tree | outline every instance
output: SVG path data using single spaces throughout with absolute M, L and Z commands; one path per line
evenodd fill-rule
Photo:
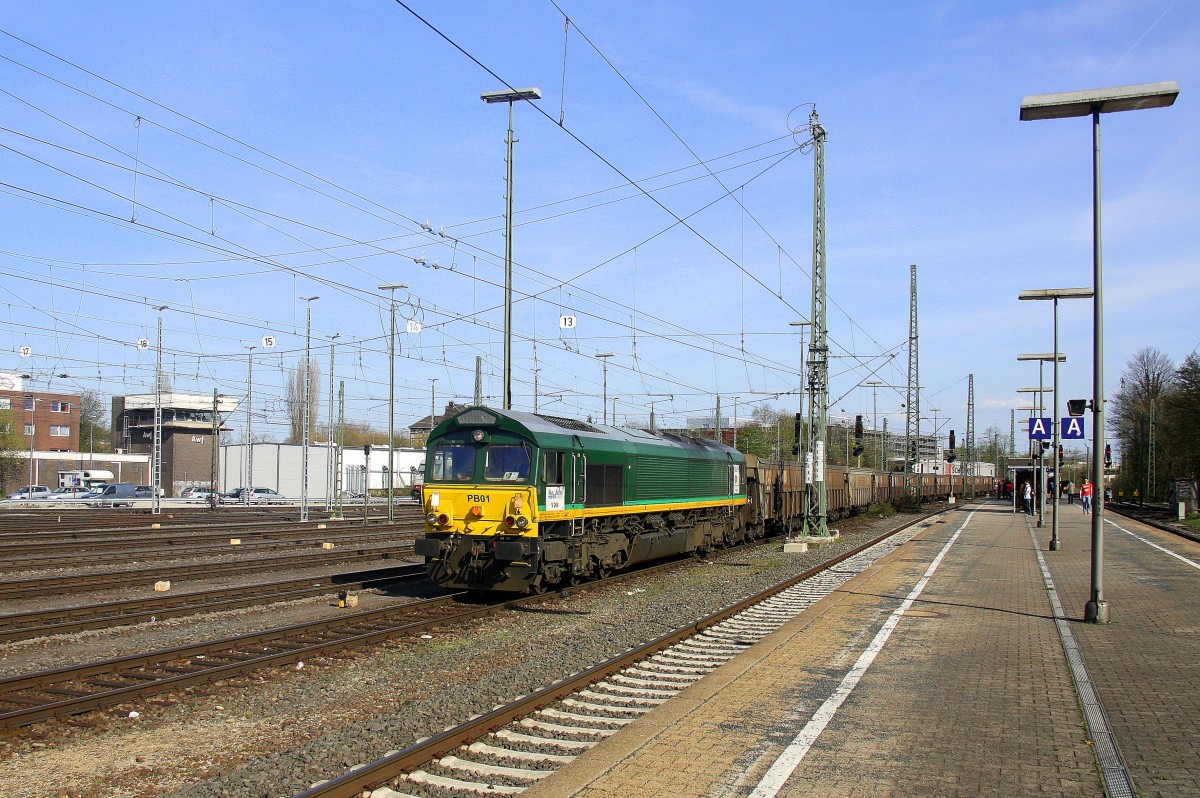
M 752 422 L 739 428 L 738 433 L 737 447 L 739 451 L 766 459 L 794 459 L 792 448 L 795 440 L 794 423 L 794 414 L 781 409 L 770 408 L 764 405 L 755 408 L 752 415 Z
M 286 399 L 290 422 L 290 430 L 289 443 L 299 443 L 303 442 L 304 410 L 304 379 L 306 359 L 302 356 L 288 374 L 286 389 Z M 308 422 L 310 436 L 315 430 L 320 404 L 320 381 L 321 371 L 319 363 L 315 360 L 308 360 L 307 364 L 309 385 Z
M 380 431 L 373 428 L 366 422 L 345 422 L 344 427 L 344 446 L 348 448 L 360 447 L 367 444 L 387 445 L 387 430 Z M 401 445 L 398 439 L 395 444 Z
M 1161 430 L 1166 457 L 1165 477 L 1173 478 L 1195 478 L 1200 475 L 1200 357 L 1191 352 L 1177 369 L 1173 388 L 1161 402 Z
M 1119 388 L 1113 396 L 1111 414 L 1111 427 L 1119 441 L 1121 469 L 1115 482 L 1117 489 L 1131 495 L 1135 489 L 1142 494 L 1143 500 L 1165 495 L 1166 469 L 1159 456 L 1161 432 L 1160 418 L 1165 397 L 1175 389 L 1175 366 L 1169 356 L 1154 347 L 1144 347 L 1134 354 L 1125 367 Z M 1150 458 L 1152 440 L 1155 456 L 1153 463 Z M 1153 464 L 1154 480 L 1150 479 Z
M 28 451 L 28 440 L 21 432 L 21 422 L 16 420 L 13 411 L 9 409 L 2 409 L 0 413 L 0 482 L 6 485 L 21 483 L 28 479 L 28 460 L 17 455 L 18 451 Z
M 111 452 L 111 432 L 106 405 L 102 396 L 96 390 L 86 389 L 80 392 L 79 450 L 91 452 Z

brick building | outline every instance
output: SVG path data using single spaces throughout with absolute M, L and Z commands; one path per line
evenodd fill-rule
M 80 423 L 80 396 L 66 393 L 26 391 L 19 376 L 5 374 L 0 381 L 0 412 L 7 414 L 7 423 L 22 436 L 28 448 L 31 435 L 34 449 L 41 451 L 62 452 L 78 450 Z
M 214 457 L 220 442 L 213 440 L 213 396 L 164 392 L 160 394 L 162 450 L 162 487 L 166 497 L 178 496 L 184 487 L 210 484 L 214 471 Z M 114 448 L 133 453 L 152 453 L 154 440 L 154 419 L 155 393 L 112 398 L 112 440 Z M 218 416 L 223 418 L 237 408 L 237 400 L 220 396 L 217 401 Z M 218 434 L 229 428 L 218 427 Z

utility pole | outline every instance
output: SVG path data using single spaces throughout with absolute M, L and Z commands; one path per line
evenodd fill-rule
M 335 473 L 334 462 L 335 458 L 334 421 L 334 379 L 335 357 L 335 338 L 340 337 L 340 333 L 335 333 L 330 338 L 329 383 L 327 442 L 326 497 L 325 507 L 326 511 L 331 511 L 333 507 L 333 494 L 335 483 Z
M 917 264 L 910 264 L 910 320 L 907 394 L 906 399 L 905 486 L 913 492 L 917 509 L 921 506 L 920 474 L 918 473 L 915 490 L 911 487 L 910 474 L 913 466 L 919 464 L 919 374 L 918 343 Z
M 1152 395 L 1149 399 L 1148 438 L 1148 464 L 1144 502 L 1150 502 L 1153 498 L 1151 491 L 1156 488 L 1155 473 L 1156 446 L 1155 441 L 1155 409 L 1156 401 Z M 1101 490 L 1104 486 L 1095 486 L 1094 490 Z
M 739 396 L 733 396 L 734 404 L 734 410 L 732 420 L 732 424 L 733 434 L 732 438 L 733 444 L 733 448 L 737 448 L 738 429 L 737 422 L 737 412 Z
M 253 374 L 253 366 L 252 353 L 256 346 L 248 346 L 247 369 L 246 433 L 246 440 L 245 475 L 242 494 L 243 503 L 248 503 L 249 497 L 249 489 L 253 483 L 252 479 L 253 453 L 252 424 Z
M 210 472 L 210 490 L 209 503 L 211 508 L 215 510 L 217 505 L 217 489 L 219 456 L 218 439 L 220 425 L 218 399 L 218 390 L 214 388 L 213 393 L 212 416 L 212 438 Z
M 873 405 L 872 428 L 876 435 L 877 444 L 881 443 L 879 435 L 877 408 L 877 387 L 883 383 L 878 380 L 872 380 L 865 383 L 872 386 Z M 880 445 L 877 459 L 877 470 L 883 471 L 883 451 Z
M 343 520 L 342 497 L 343 462 L 344 442 L 344 380 L 339 382 L 338 399 L 338 418 L 336 435 L 334 497 L 331 520 Z
M 966 449 L 966 464 L 971 480 L 971 485 L 969 491 L 969 498 L 975 499 L 974 477 L 976 472 L 975 461 L 975 431 L 973 373 L 968 375 L 968 392 L 966 437 L 965 441 Z M 964 480 L 967 475 L 964 471 Z
M 482 356 L 476 356 L 475 377 L 474 402 L 475 406 L 482 406 L 483 402 L 482 375 L 482 364 L 483 360 Z
M 153 444 L 152 487 L 153 496 L 152 501 L 152 514 L 157 515 L 161 513 L 161 504 L 160 495 L 162 480 L 162 403 L 161 398 L 162 376 L 162 336 L 163 332 L 162 311 L 166 310 L 168 306 L 160 306 L 155 309 L 158 311 L 155 382 L 155 398 Z
M 812 300 L 810 318 L 813 332 L 809 350 L 809 384 L 811 394 L 809 412 L 809 461 L 812 465 L 813 499 L 806 508 L 803 529 L 805 536 L 830 537 L 830 531 L 827 524 L 827 487 L 825 478 L 826 462 L 828 395 L 828 352 L 826 302 L 826 267 L 824 149 L 827 133 L 819 124 L 815 107 L 809 117 L 809 131 L 812 138 L 814 155 Z
M 387 479 L 387 520 L 390 525 L 394 519 L 394 495 L 392 470 L 394 465 L 394 405 L 395 371 L 396 307 L 394 291 L 399 288 L 408 288 L 407 284 L 387 284 L 379 286 L 380 290 L 390 291 L 389 316 L 390 320 L 388 349 L 389 357 L 388 440 L 388 459 L 386 467 Z M 369 470 L 366 485 L 363 495 L 369 495 Z
M 432 435 L 433 428 L 436 424 L 436 395 L 435 388 L 438 378 L 430 378 L 431 384 L 431 403 L 430 426 L 430 435 Z
M 311 393 L 311 302 L 317 300 L 320 296 L 300 297 L 306 304 L 306 321 L 305 354 L 303 365 L 304 379 L 303 386 L 302 453 L 302 475 L 300 521 L 303 523 L 308 521 L 308 478 L 309 474 L 308 461 L 310 435 Z

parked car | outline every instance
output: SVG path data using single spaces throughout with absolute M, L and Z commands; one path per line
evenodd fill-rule
M 185 499 L 207 501 L 212 497 L 212 490 L 207 487 L 191 486 L 183 489 L 180 494 L 180 498 Z
M 129 483 L 114 483 L 106 486 L 99 492 L 89 493 L 86 498 L 89 505 L 99 507 L 110 507 L 127 506 L 132 507 L 135 500 L 148 498 L 152 498 L 152 492 L 139 492 L 139 487 Z
M 31 485 L 20 488 L 15 492 L 8 495 L 8 500 L 35 500 L 46 499 L 50 497 L 51 491 L 49 487 L 42 485 Z
M 232 490 L 222 496 L 220 501 L 225 504 L 272 504 L 289 502 L 288 498 L 271 489 L 258 487 L 249 489 L 240 487 Z
M 53 500 L 67 500 L 80 499 L 92 492 L 92 488 L 77 486 L 63 486 L 55 489 L 48 497 Z
M 139 496 L 139 498 L 153 498 L 154 494 L 154 490 L 152 486 L 144 485 L 136 486 L 137 491 L 144 494 Z M 158 496 L 161 498 L 165 496 L 165 490 L 161 486 L 158 490 Z

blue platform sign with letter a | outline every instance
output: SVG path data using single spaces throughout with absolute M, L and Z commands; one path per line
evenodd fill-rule
M 1060 437 L 1063 439 L 1085 439 L 1084 419 L 1082 417 L 1060 418 Z
M 1053 420 L 1050 418 L 1031 418 L 1029 421 L 1029 438 L 1032 440 L 1044 440 L 1053 438 Z

